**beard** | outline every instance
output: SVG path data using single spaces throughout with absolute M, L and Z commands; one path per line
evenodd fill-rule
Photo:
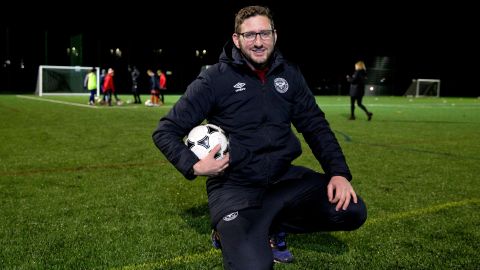
M 267 56 L 261 59 L 259 58 L 254 58 L 252 50 L 248 50 L 241 45 L 240 46 L 240 51 L 247 61 L 249 65 L 258 70 L 264 69 L 266 67 L 270 64 L 272 59 L 272 55 L 274 51 L 274 45 L 271 50 L 267 50 L 266 55 Z

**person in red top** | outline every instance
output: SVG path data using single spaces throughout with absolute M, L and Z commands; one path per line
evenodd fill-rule
M 113 82 L 114 71 L 111 67 L 110 69 L 109 67 L 107 75 L 106 74 L 103 86 L 103 91 L 104 93 L 109 106 L 111 106 L 112 94 L 114 94 L 115 90 L 114 81 Z
M 159 92 L 161 99 L 162 104 L 164 104 L 164 92 L 166 89 L 166 77 L 165 73 L 161 70 L 159 70 L 161 69 L 157 70 L 157 74 L 159 78 Z

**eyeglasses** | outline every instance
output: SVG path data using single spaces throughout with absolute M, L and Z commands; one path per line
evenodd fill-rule
M 273 34 L 274 30 L 263 30 L 259 32 L 253 32 L 236 33 L 239 35 L 243 36 L 243 37 L 245 40 L 250 42 L 255 40 L 258 34 L 262 40 L 270 40 L 273 36 Z

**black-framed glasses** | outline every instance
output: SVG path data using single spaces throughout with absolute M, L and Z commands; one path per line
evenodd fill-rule
M 252 32 L 236 33 L 239 35 L 243 36 L 243 37 L 245 40 L 250 42 L 255 40 L 258 34 L 262 40 L 268 40 L 272 39 L 274 31 L 275 30 L 263 30 L 259 32 L 255 32 L 251 31 Z

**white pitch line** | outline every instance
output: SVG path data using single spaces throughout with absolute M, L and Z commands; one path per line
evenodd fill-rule
M 429 214 L 435 213 L 445 209 L 460 207 L 467 205 L 478 204 L 480 203 L 480 198 L 470 198 L 472 199 L 467 199 L 459 201 L 452 201 L 448 202 L 438 205 L 434 205 L 427 207 L 415 209 L 407 211 L 399 212 L 384 216 L 384 217 L 375 218 L 371 219 L 367 219 L 366 224 L 371 225 L 376 224 L 382 222 L 388 222 L 392 220 L 401 219 L 411 218 L 411 217 Z
M 111 109 L 137 109 L 143 107 L 141 106 L 94 106 L 76 103 L 75 102 L 71 102 L 55 100 L 44 98 L 34 97 L 28 96 L 16 95 L 16 97 L 21 98 L 39 101 L 43 101 L 48 102 L 60 104 L 87 108 L 96 109 L 106 108 Z M 169 108 L 172 106 L 160 106 L 157 108 Z
M 16 95 L 16 97 L 33 100 L 42 101 L 48 102 L 61 104 L 75 106 L 81 107 L 92 108 L 97 109 L 98 107 L 76 103 L 63 101 L 54 100 L 42 98 L 26 96 L 18 95 Z

